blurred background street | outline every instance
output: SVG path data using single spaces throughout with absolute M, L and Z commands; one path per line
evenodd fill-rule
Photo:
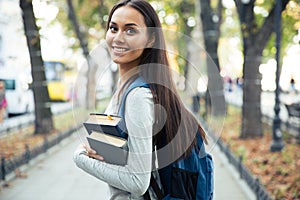
M 300 100 L 300 0 L 216 0 L 160 1 L 150 0 L 160 19 L 166 40 L 170 66 L 174 73 L 174 80 L 179 92 L 186 104 L 206 128 L 211 142 L 208 149 L 215 157 L 215 199 L 288 199 L 300 199 Z M 90 112 L 103 112 L 107 105 L 118 82 L 118 66 L 112 62 L 105 41 L 106 23 L 108 19 L 108 12 L 116 1 L 100 0 L 0 0 L 0 165 L 0 200 L 54 199 L 52 200 L 107 199 L 107 189 L 106 185 L 76 168 L 72 161 L 72 155 L 76 146 L 86 133 L 80 129 L 82 124 L 88 117 Z

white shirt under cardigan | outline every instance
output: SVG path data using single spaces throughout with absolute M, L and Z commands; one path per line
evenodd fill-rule
M 125 120 L 128 131 L 128 148 L 129 152 L 127 165 L 123 166 L 114 165 L 93 159 L 86 156 L 84 150 L 78 150 L 74 152 L 74 161 L 78 167 L 95 177 L 105 182 L 109 185 L 112 200 L 121 199 L 123 200 L 128 199 L 132 200 L 143 199 L 142 196 L 149 187 L 151 173 L 152 143 L 152 127 L 154 120 L 154 110 L 153 97 L 150 90 L 151 89 L 139 87 L 134 89 L 128 94 L 125 105 Z M 106 114 L 117 114 L 118 107 L 117 98 L 113 97 L 106 110 Z

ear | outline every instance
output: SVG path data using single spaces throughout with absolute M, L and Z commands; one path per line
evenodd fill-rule
M 155 42 L 155 36 L 156 35 L 152 34 L 148 41 L 147 46 L 146 44 L 146 48 L 152 48 L 154 46 Z

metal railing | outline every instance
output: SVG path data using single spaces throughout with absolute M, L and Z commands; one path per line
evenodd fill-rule
M 232 164 L 238 172 L 240 176 L 239 177 L 244 180 L 247 184 L 252 190 L 256 196 L 256 200 L 273 200 L 273 199 L 269 193 L 261 183 L 259 178 L 252 175 L 242 162 L 243 161 L 243 157 L 241 155 L 238 159 L 231 151 L 229 145 L 224 145 L 224 144 L 220 138 L 216 142 L 221 150 L 226 156 L 230 164 Z
M 75 131 L 80 127 L 75 127 L 63 132 L 58 134 L 53 137 L 49 138 L 45 137 L 42 145 L 35 147 L 34 146 L 31 150 L 27 144 L 25 144 L 25 151 L 21 155 L 14 157 L 10 159 L 7 159 L 3 156 L 1 159 L 0 176 L 1 180 L 5 182 L 6 180 L 6 176 L 11 173 L 13 172 L 22 166 L 29 163 L 29 161 L 35 158 L 39 155 L 43 153 L 47 152 L 47 150 L 58 144 L 64 139 L 71 135 L 74 131 Z
M 25 114 L 6 119 L 2 122 L 0 124 L 0 137 L 5 135 L 14 130 L 19 130 L 26 127 L 31 125 L 34 123 L 35 117 L 34 113 L 27 113 L 29 114 Z M 59 103 L 55 105 L 52 105 L 51 108 L 51 112 L 55 115 L 57 115 L 63 113 L 72 109 L 73 107 L 72 103 Z
M 200 121 L 203 126 L 207 132 L 217 144 L 222 152 L 224 153 L 227 158 L 229 162 L 236 170 L 239 174 L 240 179 L 245 181 L 249 187 L 253 192 L 255 195 L 257 200 L 273 200 L 272 196 L 269 193 L 261 183 L 259 177 L 253 176 L 251 173 L 243 163 L 243 157 L 241 156 L 238 158 L 233 154 L 231 150 L 229 145 L 224 144 L 224 143 L 221 138 L 217 138 L 214 132 L 209 128 L 208 127 L 206 123 L 203 119 L 199 118 Z
M 300 124 L 292 123 L 289 121 L 281 121 L 281 126 L 282 130 L 284 130 L 294 137 L 298 140 L 300 140 Z M 271 117 L 267 115 L 262 114 L 262 120 L 266 123 L 270 125 L 274 124 L 273 123 L 273 117 Z
M 292 123 L 289 116 L 287 116 L 287 119 L 281 120 L 281 128 L 294 137 L 298 140 L 300 140 L 300 118 L 298 122 L 299 123 Z M 235 106 L 240 107 L 242 106 L 242 99 L 237 96 L 226 96 L 225 94 L 226 101 L 227 103 Z M 263 120 L 270 125 L 272 125 L 273 121 L 273 117 L 271 113 L 271 116 L 270 113 L 263 113 L 262 111 L 262 120 Z M 285 103 L 281 102 L 280 106 L 281 110 L 286 108 Z
M 27 114 L 25 115 L 19 116 L 9 119 L 4 120 L 1 124 L 0 129 L 0 137 L 5 135 L 14 130 L 19 130 L 28 126 L 34 123 L 34 115 L 32 112 L 31 114 Z

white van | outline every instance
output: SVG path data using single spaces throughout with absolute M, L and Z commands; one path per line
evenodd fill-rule
M 31 80 L 31 75 L 25 73 L 21 73 L 16 70 L 8 69 L 0 69 L 0 80 L 1 80 L 5 82 L 5 94 L 7 102 L 7 107 L 6 111 L 9 116 L 13 115 L 22 114 L 26 113 L 33 112 L 34 108 L 34 104 L 33 93 L 31 89 L 29 89 L 29 80 Z

